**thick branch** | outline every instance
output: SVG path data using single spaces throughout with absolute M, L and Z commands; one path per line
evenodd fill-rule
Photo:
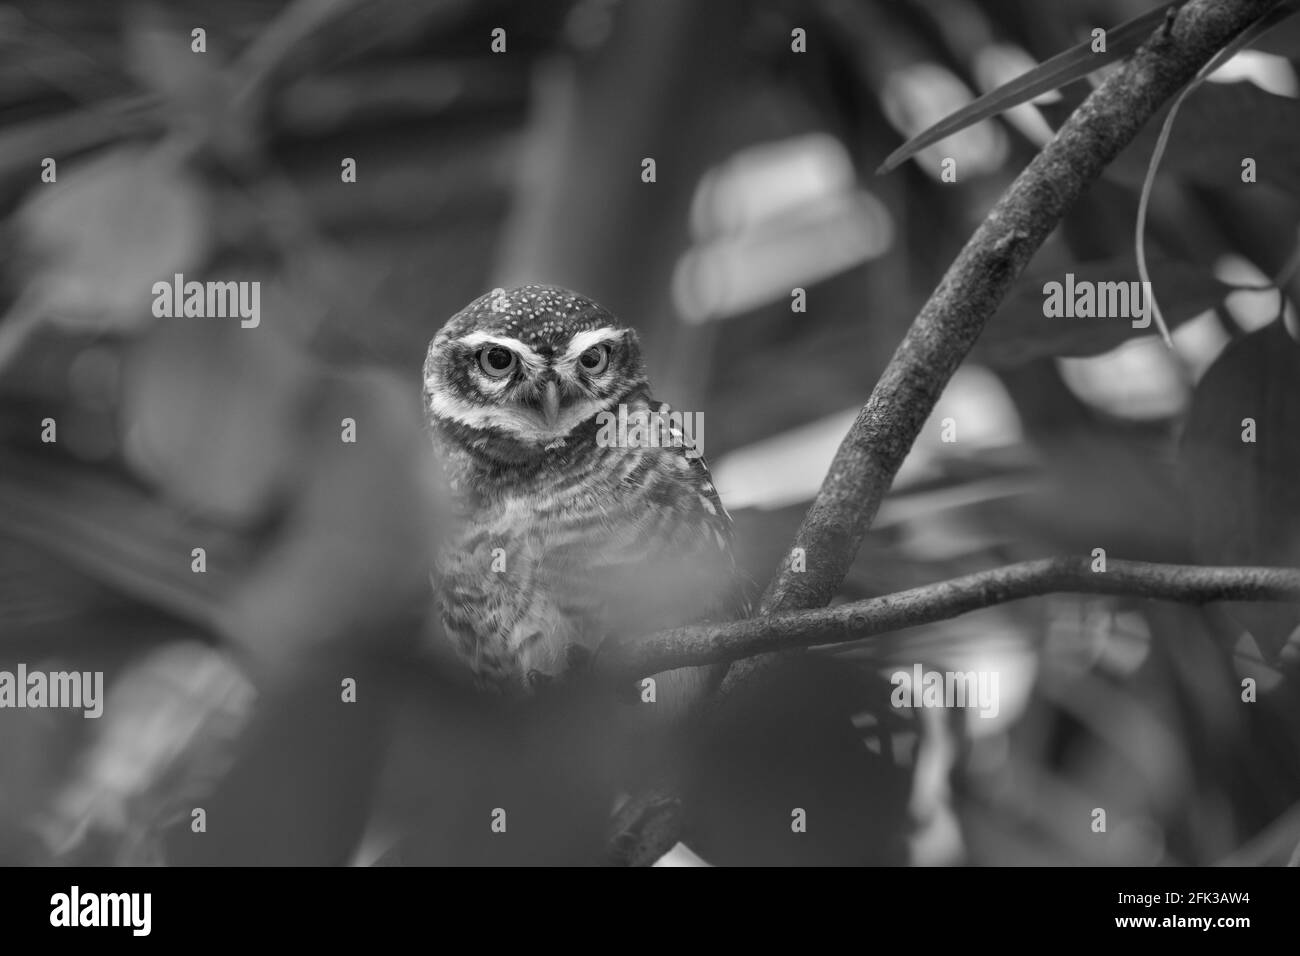
M 761 654 L 819 645 L 841 643 L 959 616 L 971 611 L 1029 597 L 1058 592 L 1128 595 L 1196 604 L 1222 600 L 1300 601 L 1300 570 L 1259 567 L 1207 567 L 1112 560 L 1104 572 L 1093 572 L 1089 557 L 1060 557 L 1019 563 L 913 589 L 829 608 L 782 613 L 718 625 L 685 627 L 602 648 L 597 665 L 614 679 L 632 679 L 679 667 L 728 662 Z
M 765 594 L 760 610 L 769 613 L 825 606 L 838 589 L 892 481 L 944 388 L 1034 253 L 1073 203 L 1173 94 L 1183 87 L 1216 52 L 1275 5 L 1276 0 L 1191 0 L 1177 15 L 1168 33 L 1163 26 L 1088 97 L 1015 181 L 967 243 L 913 323 L 839 449 L 824 482 L 792 543 L 806 554 L 806 572 L 796 573 L 784 562 Z M 733 668 L 722 688 L 724 694 L 744 678 L 751 665 Z

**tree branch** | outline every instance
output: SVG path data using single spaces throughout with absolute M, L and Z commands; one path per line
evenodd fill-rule
M 1018 177 L 963 248 L 915 320 L 838 450 L 823 485 L 791 544 L 804 550 L 806 571 L 795 573 L 787 559 L 778 570 L 761 601 L 759 615 L 776 615 L 778 629 L 787 612 L 825 606 L 839 588 L 897 472 L 946 385 L 1038 247 L 1073 204 L 1169 98 L 1194 77 L 1221 48 L 1275 6 L 1277 0 L 1190 0 L 1171 24 L 1160 28 L 1092 93 Z M 717 647 L 699 662 L 734 660 L 712 701 L 716 714 L 756 672 L 777 658 L 753 645 L 765 640 L 773 652 L 807 645 L 789 634 L 757 638 L 742 651 L 726 643 L 751 627 L 771 627 L 766 621 L 722 625 Z M 676 838 L 670 827 L 647 846 L 646 855 L 651 859 L 668 850 Z M 682 632 L 670 632 L 638 641 L 644 656 Z M 597 652 L 617 671 L 616 654 L 634 654 L 639 650 L 618 645 Z M 641 675 L 661 668 L 638 663 L 624 669 Z
M 839 449 L 821 489 L 805 517 L 791 547 L 804 549 L 807 571 L 796 572 L 784 561 L 761 601 L 760 613 L 767 614 L 826 605 L 839 587 L 898 470 L 947 383 L 1035 251 L 1075 201 L 1172 95 L 1182 88 L 1215 53 L 1274 6 L 1277 0 L 1191 0 L 1178 14 L 1170 29 L 1160 28 L 1087 98 L 1016 180 L 963 248 L 910 328 Z M 720 692 L 725 696 L 764 660 L 755 657 L 730 670 Z
M 674 668 L 735 661 L 759 654 L 847 642 L 958 616 L 969 612 L 1029 597 L 1059 592 L 1125 595 L 1195 604 L 1224 600 L 1269 601 L 1300 601 L 1300 570 L 1260 567 L 1210 567 L 1111 560 L 1105 572 L 1093 572 L 1090 558 L 1067 556 L 1014 564 L 900 592 L 829 608 L 780 613 L 724 624 L 683 627 L 636 640 L 603 645 L 595 661 L 600 671 L 615 680 L 631 680 Z

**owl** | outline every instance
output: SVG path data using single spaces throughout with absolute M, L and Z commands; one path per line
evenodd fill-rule
M 445 631 L 481 682 L 504 689 L 524 691 L 568 673 L 607 638 L 630 639 L 669 627 L 736 616 L 743 611 L 746 591 L 735 566 L 731 519 L 720 501 L 703 456 L 668 405 L 653 399 L 635 331 L 592 300 L 561 287 L 532 285 L 484 294 L 450 319 L 432 339 L 424 365 L 424 403 L 429 427 L 456 509 L 456 519 L 440 545 L 434 577 Z M 716 675 L 697 668 L 655 676 L 683 700 Z M 643 421 L 660 427 L 636 429 Z

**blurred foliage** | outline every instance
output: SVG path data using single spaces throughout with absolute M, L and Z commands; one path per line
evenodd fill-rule
M 756 452 L 721 495 L 779 500 L 778 464 L 821 473 L 834 444 L 793 431 L 861 405 L 918 307 L 992 202 L 1086 91 L 1086 79 L 936 146 L 884 179 L 869 175 L 903 139 L 1104 26 L 1147 12 L 1140 0 L 1000 0 L 724 0 L 631 0 L 128 3 L 8 2 L 0 4 L 0 664 L 104 671 L 112 705 L 99 722 L 61 711 L 0 712 L 0 862 L 587 863 L 600 859 L 616 795 L 658 758 L 632 752 L 604 697 L 565 687 L 527 704 L 486 698 L 469 688 L 428 618 L 428 553 L 437 532 L 416 380 L 427 341 L 445 318 L 490 286 L 535 279 L 580 288 L 640 328 L 659 395 L 708 414 L 708 453 L 719 475 L 733 452 Z M 734 719 L 686 747 L 687 842 L 711 863 L 1285 863 L 1299 838 L 1300 726 L 1292 608 L 1183 608 L 1123 597 L 1030 600 L 811 656 L 751 692 Z M 1157 296 L 1178 329 L 1173 353 L 1121 322 L 1043 319 L 1040 289 L 1049 276 L 1133 279 L 1133 225 L 1154 123 L 1054 233 L 971 357 L 992 384 L 946 394 L 842 589 L 843 600 L 870 596 L 1024 558 L 1103 547 L 1115 558 L 1294 565 L 1297 355 L 1274 292 L 1240 306 L 1227 293 L 1274 282 L 1294 299 L 1297 35 L 1290 20 L 1256 45 L 1272 55 L 1249 80 L 1204 86 L 1183 106 L 1152 197 L 1147 238 Z M 997 721 L 890 708 L 888 671 L 919 660 L 932 667 L 999 667 L 1006 701 Z M 145 290 L 173 274 L 263 281 L 262 323 L 153 319 Z M 760 582 L 782 558 L 808 498 L 736 512 L 742 564 Z M 733 272 L 684 278 L 680 263 L 702 250 Z M 785 271 L 805 269 L 808 311 L 792 313 Z M 509 808 L 511 840 L 494 840 L 488 825 L 493 807 Z M 956 414 L 959 442 L 938 442 L 938 416 Z M 937 158 L 958 157 L 958 182 L 939 181 Z M 1259 680 L 1260 703 L 1241 704 L 1240 678 Z M 809 810 L 808 834 L 790 833 L 790 807 Z M 342 676 L 358 680 L 357 704 L 339 704 Z M 1089 832 L 1092 808 L 1108 808 L 1110 832 Z M 488 52 L 495 26 L 508 28 L 508 54 Z M 659 162 L 653 187 L 638 180 L 642 156 Z M 188 52 L 192 27 L 207 30 L 207 54 Z M 208 833 L 190 832 L 191 807 L 208 810 Z M 357 420 L 358 444 L 339 443 L 342 418 Z M 1245 416 L 1258 422 L 1258 445 L 1238 441 Z M 1242 183 L 1241 157 L 1257 159 L 1259 183 Z M 58 159 L 58 182 L 40 183 L 42 158 Z M 339 182 L 341 158 L 357 159 L 357 182 Z M 207 549 L 207 573 L 191 573 L 191 548 Z M 808 54 L 791 53 L 792 29 L 807 30 Z M 57 420 L 58 443 L 41 442 L 43 419 Z

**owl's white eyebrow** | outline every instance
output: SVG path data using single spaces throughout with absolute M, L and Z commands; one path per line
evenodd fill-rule
M 518 339 L 506 336 L 502 336 L 480 331 L 475 331 L 465 336 L 459 340 L 460 344 L 473 348 L 488 344 L 506 348 L 516 353 L 524 364 L 534 368 L 542 368 L 545 363 L 542 357 L 533 349 Z
M 581 332 L 574 335 L 561 359 L 565 363 L 576 360 L 582 353 L 592 346 L 622 339 L 624 335 L 624 330 L 605 327 Z

